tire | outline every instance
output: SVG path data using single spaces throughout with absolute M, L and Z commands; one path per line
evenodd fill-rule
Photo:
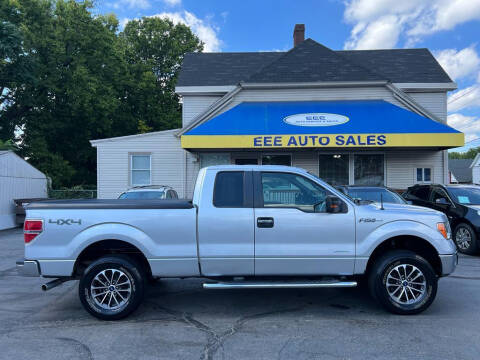
M 373 298 L 377 301 L 387 310 L 395 314 L 408 315 L 417 314 L 427 309 L 436 297 L 438 279 L 431 265 L 423 258 L 411 251 L 401 250 L 395 250 L 385 254 L 376 260 L 368 275 L 370 292 Z M 403 273 L 411 274 L 410 282 L 407 275 L 406 280 L 402 280 Z M 399 284 L 394 278 L 401 279 Z
M 474 231 L 471 226 L 465 223 L 461 223 L 455 227 L 454 234 L 453 238 L 459 252 L 470 255 L 473 255 L 477 253 L 478 249 L 477 237 Z
M 141 303 L 144 297 L 146 277 L 142 266 L 127 256 L 119 255 L 110 255 L 101 258 L 90 264 L 81 277 L 79 284 L 79 294 L 80 300 L 83 306 L 89 313 L 98 318 L 104 320 L 116 320 L 124 318 L 136 310 Z

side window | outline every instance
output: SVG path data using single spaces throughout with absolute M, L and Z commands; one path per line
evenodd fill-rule
M 244 172 L 238 171 L 226 171 L 224 172 L 220 172 L 216 175 L 213 198 L 213 203 L 215 207 L 220 207 L 237 208 L 244 207 L 245 203 L 244 198 Z
M 261 172 L 261 179 L 264 207 L 294 207 L 306 212 L 325 212 L 325 199 L 330 193 L 321 186 L 302 176 L 288 173 L 272 172 Z
M 422 187 L 415 188 L 410 191 L 411 196 L 417 199 L 421 200 L 428 201 L 429 197 L 429 192 L 430 194 L 429 187 L 427 186 L 420 186 Z
M 435 203 L 438 199 L 443 198 L 448 201 L 450 201 L 447 199 L 449 199 L 447 195 L 442 189 L 436 188 L 432 191 L 432 202 L 434 202 Z
M 166 194 L 166 199 L 172 199 L 172 193 L 169 189 Z

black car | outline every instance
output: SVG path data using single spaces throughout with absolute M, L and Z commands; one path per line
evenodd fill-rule
M 433 184 L 429 185 L 416 185 L 409 188 L 403 195 L 405 199 L 412 202 L 413 204 L 427 207 L 444 212 L 448 218 L 453 231 L 452 235 L 459 251 L 468 254 L 474 254 L 480 249 L 480 244 L 478 240 L 480 236 L 480 187 L 473 185 L 444 185 Z
M 336 188 L 355 200 L 362 200 L 378 202 L 391 203 L 399 203 L 403 204 L 407 203 L 400 195 L 393 191 L 385 187 L 375 186 L 338 186 Z

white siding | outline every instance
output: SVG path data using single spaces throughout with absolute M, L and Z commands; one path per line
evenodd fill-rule
M 446 92 L 418 92 L 416 93 L 408 93 L 409 96 L 412 97 L 415 101 L 433 114 L 440 118 L 446 124 L 447 114 L 447 96 Z
M 442 151 L 424 150 L 402 150 L 400 151 L 390 151 L 386 152 L 387 168 L 386 172 L 387 186 L 397 189 L 404 189 L 415 184 L 416 183 L 415 170 L 418 167 L 432 167 L 432 179 L 434 183 L 444 183 L 444 159 Z
M 184 128 L 187 125 L 197 116 L 205 111 L 208 107 L 221 98 L 221 96 L 216 96 L 188 95 L 183 96 L 182 115 L 182 123 Z
M 474 166 L 472 169 L 472 183 L 475 184 L 480 184 L 480 166 Z
M 23 159 L 11 152 L 0 152 L 0 230 L 15 227 L 15 211 L 13 199 L 28 198 L 47 197 L 47 180 L 46 176 Z
M 179 130 L 171 130 L 169 131 L 142 135 L 117 139 L 113 139 L 96 143 L 97 149 L 97 176 L 98 198 L 116 198 L 123 192 L 131 187 L 130 180 L 130 154 L 135 153 L 150 153 L 152 162 L 151 171 L 151 183 L 157 185 L 168 185 L 173 187 L 177 192 L 180 198 L 184 196 L 184 166 L 185 162 L 184 158 L 185 152 L 181 147 L 179 138 L 175 137 L 174 133 Z

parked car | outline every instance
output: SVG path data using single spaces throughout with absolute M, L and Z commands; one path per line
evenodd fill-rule
M 395 192 L 385 187 L 375 186 L 357 186 L 339 186 L 336 188 L 353 199 L 362 201 L 363 200 L 377 202 L 404 204 L 408 202 L 401 196 Z
M 432 184 L 430 185 L 416 185 L 409 188 L 404 195 L 405 199 L 412 202 L 413 204 L 427 207 L 441 211 L 447 215 L 453 232 L 453 238 L 460 252 L 468 254 L 476 254 L 480 248 L 480 187 L 473 185 L 448 185 Z
M 356 286 L 358 277 L 365 275 L 373 297 L 390 312 L 401 314 L 416 314 L 428 308 L 436 296 L 438 278 L 453 273 L 457 263 L 457 256 L 446 215 L 434 210 L 401 204 L 358 203 L 305 170 L 283 166 L 225 165 L 200 169 L 192 200 L 97 200 L 51 201 L 30 204 L 27 208 L 27 217 L 24 228 L 25 259 L 17 262 L 18 271 L 26 275 L 58 278 L 43 285 L 45 291 L 69 280 L 79 279 L 79 297 L 86 310 L 100 319 L 118 319 L 126 316 L 138 307 L 144 295 L 146 279 L 150 277 L 208 277 L 202 286 L 207 289 L 280 288 L 339 288 Z
M 178 199 L 177 193 L 172 187 L 163 185 L 148 185 L 146 186 L 142 186 L 134 187 L 121 194 L 118 199 Z

